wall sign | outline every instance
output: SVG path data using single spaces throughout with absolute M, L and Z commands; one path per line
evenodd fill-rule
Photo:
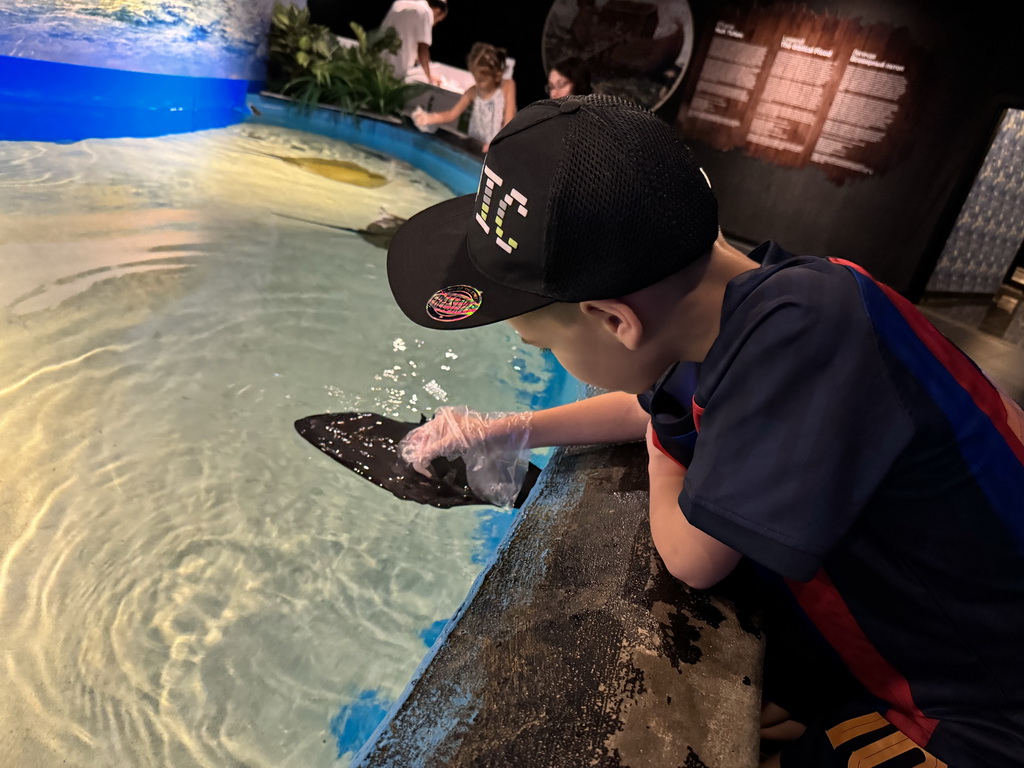
M 914 82 L 923 75 L 922 55 L 906 29 L 813 13 L 799 6 L 778 6 L 769 8 L 724 11 L 718 17 L 689 102 L 682 107 L 678 119 L 683 134 L 722 150 L 742 149 L 749 155 L 781 166 L 798 167 L 814 164 L 837 184 L 885 172 L 898 161 L 901 146 L 910 138 L 918 106 L 913 102 Z

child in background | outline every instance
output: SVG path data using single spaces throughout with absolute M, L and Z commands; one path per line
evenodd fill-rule
M 487 152 L 492 138 L 510 121 L 516 112 L 515 81 L 503 77 L 506 65 L 506 51 L 489 44 L 478 42 L 472 48 L 467 58 L 468 68 L 475 81 L 475 85 L 466 90 L 457 103 L 450 109 L 436 113 L 418 112 L 413 115 L 414 122 L 420 128 L 455 121 L 472 103 L 472 110 L 468 132 L 470 136 L 481 143 L 483 152 Z

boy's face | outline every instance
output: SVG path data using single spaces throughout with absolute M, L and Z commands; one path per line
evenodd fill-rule
M 432 8 L 433 18 L 433 24 L 435 25 L 446 18 L 447 13 L 437 8 Z
M 548 307 L 507 321 L 520 336 L 523 342 L 544 349 L 549 349 L 568 372 L 581 381 L 605 389 L 638 394 L 650 388 L 664 372 L 665 367 L 661 362 L 648 359 L 649 355 L 627 348 L 598 317 L 584 315 L 576 303 L 554 307 Z

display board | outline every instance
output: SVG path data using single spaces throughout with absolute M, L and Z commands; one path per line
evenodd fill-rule
M 798 5 L 778 5 L 766 8 L 724 10 L 719 13 L 695 77 L 692 93 L 679 112 L 678 123 L 683 135 L 722 150 L 742 148 L 746 154 L 783 167 L 818 166 L 829 180 L 839 184 L 886 172 L 899 161 L 901 148 L 911 137 L 916 120 L 915 85 L 923 75 L 923 53 L 906 28 L 811 12 Z

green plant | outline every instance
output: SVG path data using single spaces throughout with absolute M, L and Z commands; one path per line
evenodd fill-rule
M 268 86 L 271 90 L 283 93 L 297 85 L 296 81 L 305 81 L 309 90 L 308 95 L 317 96 L 319 89 L 329 84 L 331 64 L 339 44 L 326 26 L 311 23 L 308 9 L 279 3 L 275 4 L 272 15 L 269 45 Z
M 326 26 L 311 23 L 308 9 L 279 4 L 273 10 L 270 40 L 270 63 L 268 69 L 268 88 L 294 99 L 304 106 L 328 104 L 352 113 L 363 111 L 385 115 L 398 115 L 408 100 L 424 89 L 423 85 L 405 83 L 396 77 L 384 54 L 397 52 L 400 42 L 392 28 L 367 32 L 355 22 L 349 24 L 355 35 L 356 45 L 342 46 Z

